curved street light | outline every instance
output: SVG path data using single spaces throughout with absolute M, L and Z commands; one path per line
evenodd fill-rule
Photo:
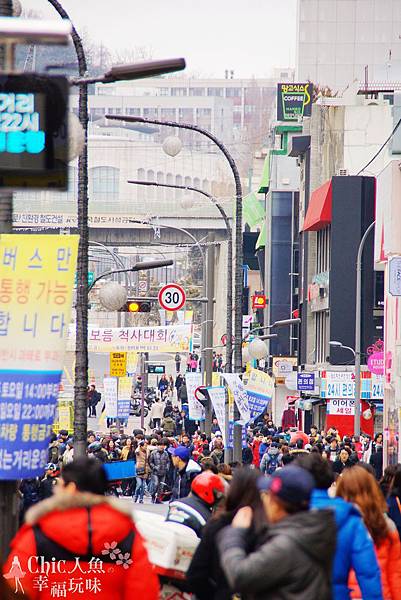
M 232 230 L 229 218 L 221 204 L 209 193 L 201 189 L 191 186 L 172 184 L 164 184 L 152 181 L 128 180 L 128 183 L 138 185 L 177 189 L 195 192 L 207 197 L 216 207 L 219 211 L 225 223 L 227 234 L 227 308 L 226 331 L 227 338 L 226 349 L 226 370 L 231 371 L 232 359 L 232 253 L 233 249 L 232 245 Z
M 243 260 L 242 233 L 242 187 L 239 172 L 235 162 L 230 153 L 221 141 L 213 134 L 209 131 L 197 125 L 164 120 L 143 118 L 143 117 L 123 115 L 104 115 L 107 119 L 133 123 L 146 123 L 175 128 L 195 131 L 211 140 L 220 150 L 227 160 L 233 174 L 235 184 L 236 192 L 235 229 L 235 253 L 234 302 L 235 307 L 234 330 L 234 371 L 238 373 L 242 373 L 242 350 L 241 346 L 242 328 L 242 304 L 243 282 L 242 264 Z

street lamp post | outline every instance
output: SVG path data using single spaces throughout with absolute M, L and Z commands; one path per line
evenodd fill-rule
M 197 125 L 164 120 L 152 119 L 134 116 L 106 115 L 106 118 L 113 120 L 138 123 L 146 123 L 164 126 L 181 129 L 186 129 L 198 132 L 212 141 L 220 150 L 227 160 L 232 171 L 234 179 L 236 192 L 235 229 L 235 258 L 234 295 L 235 316 L 234 321 L 234 370 L 237 374 L 242 372 L 242 354 L 241 347 L 242 325 L 242 300 L 243 284 L 242 263 L 243 259 L 242 236 L 242 189 L 241 182 L 237 166 L 232 156 L 222 142 L 213 134 L 209 131 Z
M 191 186 L 168 184 L 164 184 L 156 182 L 152 182 L 135 180 L 128 180 L 128 183 L 137 185 L 161 187 L 167 188 L 178 189 L 195 192 L 207 197 L 218 209 L 225 223 L 227 234 L 227 298 L 226 337 L 226 365 L 231 366 L 232 362 L 232 253 L 233 249 L 232 240 L 232 230 L 229 218 L 226 212 L 219 202 L 210 194 L 203 190 Z

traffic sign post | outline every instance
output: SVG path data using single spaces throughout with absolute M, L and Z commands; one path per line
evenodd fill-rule
M 160 305 L 162 309 L 169 311 L 177 311 L 181 309 L 184 305 L 186 301 L 186 296 L 185 291 L 180 285 L 176 284 L 167 284 L 161 288 L 158 294 L 158 300 Z

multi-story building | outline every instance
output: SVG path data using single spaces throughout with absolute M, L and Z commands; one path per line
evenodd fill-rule
M 321 86 L 328 86 L 335 92 L 343 90 L 357 79 L 361 83 L 373 81 L 373 87 L 386 83 L 400 81 L 401 75 L 401 3 L 397 0 L 298 0 L 297 36 L 297 59 L 296 76 L 299 81 L 309 80 Z

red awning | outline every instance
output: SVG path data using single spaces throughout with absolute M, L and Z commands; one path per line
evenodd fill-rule
M 312 192 L 304 222 L 303 231 L 317 231 L 322 229 L 331 223 L 332 215 L 332 184 L 330 180 Z

